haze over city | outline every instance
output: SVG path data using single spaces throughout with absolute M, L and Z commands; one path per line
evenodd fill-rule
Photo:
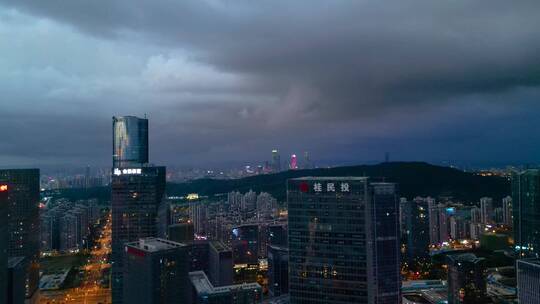
M 0 92 L 2 99 L 0 162 L 21 166 L 110 165 L 110 118 L 115 115 L 136 115 L 150 118 L 151 158 L 165 164 L 192 166 L 211 163 L 217 165 L 267 159 L 271 149 L 279 148 L 284 155 L 309 151 L 314 158 L 331 163 L 358 163 L 383 159 L 384 152 L 390 152 L 392 160 L 408 160 L 482 162 L 538 162 L 540 153 L 538 126 L 540 70 L 539 37 L 540 4 L 536 1 L 408 1 L 399 3 L 384 1 L 211 1 L 57 1 L 1 0 L 0 5 Z

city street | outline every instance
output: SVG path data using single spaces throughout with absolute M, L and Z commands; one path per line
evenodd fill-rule
M 89 262 L 84 267 L 85 272 L 83 281 L 79 287 L 51 292 L 43 292 L 41 296 L 40 303 L 44 304 L 55 303 L 67 303 L 102 304 L 111 303 L 111 292 L 109 287 L 103 287 L 101 282 L 102 278 L 102 272 L 111 267 L 107 260 L 111 250 L 111 214 L 109 213 L 107 217 L 106 222 L 96 241 L 94 246 L 91 251 Z

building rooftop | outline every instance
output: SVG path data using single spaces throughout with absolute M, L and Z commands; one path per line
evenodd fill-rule
M 328 176 L 330 177 L 326 177 L 306 176 L 308 177 L 292 178 L 289 180 L 297 180 L 322 181 L 332 180 L 343 181 L 366 181 L 370 178 L 368 177 L 359 177 L 355 176 L 341 177 L 334 177 Z
M 12 268 L 15 267 L 23 262 L 25 258 L 23 256 L 19 256 L 17 257 L 10 257 L 8 260 L 8 268 Z
M 216 294 L 220 294 L 229 292 L 240 289 L 246 290 L 261 289 L 261 286 L 257 283 L 248 283 L 233 285 L 214 287 L 204 272 L 205 271 L 196 271 L 194 272 L 190 272 L 189 275 L 191 282 L 195 289 L 198 294 L 203 294 L 207 295 Z
M 220 252 L 231 251 L 231 248 L 227 247 L 222 241 L 210 241 L 210 245 L 217 251 Z
M 518 260 L 518 263 L 525 263 L 530 264 L 536 266 L 540 266 L 540 259 L 536 259 L 535 258 L 531 259 L 524 259 Z
M 484 258 L 480 258 L 475 255 L 476 254 L 470 253 L 462 253 L 464 254 L 449 255 L 448 258 L 449 258 L 453 261 L 458 262 L 467 262 L 476 263 L 484 260 Z
M 136 248 L 143 251 L 148 252 L 153 252 L 187 246 L 187 245 L 180 243 L 175 242 L 164 239 L 149 237 L 151 238 L 145 238 L 135 242 L 127 243 L 126 246 Z

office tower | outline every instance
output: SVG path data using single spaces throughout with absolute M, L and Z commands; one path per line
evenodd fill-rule
M 135 169 L 120 169 L 121 173 L 113 175 L 112 183 L 112 290 L 114 303 L 123 303 L 121 295 L 122 289 L 122 259 L 124 244 L 135 241 L 141 238 L 152 237 L 157 236 L 157 224 L 156 222 L 159 206 L 164 196 L 165 188 L 165 167 L 143 167 Z
M 471 303 L 485 303 L 486 297 L 486 270 L 485 259 L 476 257 L 473 253 L 467 253 L 465 254 L 460 254 L 450 255 L 447 257 L 448 271 L 448 304 Z
M 517 285 L 519 304 L 538 304 L 540 301 L 540 260 L 536 259 L 521 259 L 523 260 L 518 260 L 516 265 L 517 269 Z
M 222 303 L 249 304 L 260 303 L 262 298 L 262 287 L 257 283 L 252 283 L 214 287 L 206 275 L 203 271 L 189 272 L 190 281 L 193 288 L 194 299 L 193 304 L 218 304 Z
M 167 303 L 189 303 L 191 289 L 188 275 L 189 271 L 188 246 L 179 243 L 157 238 L 145 238 L 138 241 L 125 244 L 124 264 L 123 271 L 123 301 L 126 303 L 146 303 L 150 304 Z
M 512 198 L 509 196 L 502 198 L 503 219 L 503 223 L 508 226 L 512 226 L 513 222 L 512 213 Z
M 5 183 L 0 183 L 0 303 L 7 303 L 8 277 L 8 244 L 9 240 L 8 231 L 8 192 L 9 186 Z
M 208 269 L 207 273 L 213 286 L 224 286 L 233 284 L 233 261 L 232 252 L 230 248 L 220 241 L 210 241 L 208 248 Z
M 289 291 L 291 303 L 401 303 L 399 261 L 399 209 L 396 194 L 396 185 L 391 183 L 370 183 L 367 177 L 307 177 L 288 180 L 289 234 Z
M 513 214 L 513 226 L 515 247 L 521 257 L 534 257 L 538 258 L 540 253 L 540 171 L 536 169 L 525 170 L 525 171 L 513 174 L 512 179 L 512 192 Z
M 288 269 L 289 257 L 288 248 L 275 245 L 269 245 L 267 250 L 268 254 L 268 275 L 267 273 L 268 281 L 268 288 L 271 296 L 279 296 L 283 294 L 287 294 L 289 285 L 288 277 Z
M 7 184 L 9 188 L 8 205 L 8 257 L 24 257 L 26 298 L 32 302 L 38 298 L 39 268 L 40 225 L 39 212 L 40 186 L 40 176 L 39 169 L 11 169 L 7 170 L 0 170 L 0 183 Z
M 481 222 L 484 224 L 489 224 L 493 223 L 494 210 L 493 207 L 493 202 L 492 198 L 486 197 L 482 197 L 480 200 L 481 218 Z
M 190 242 L 194 240 L 194 228 L 193 223 L 189 222 L 190 223 L 181 223 L 170 225 L 168 227 L 168 239 L 172 241 L 181 243 Z
M 403 209 L 405 216 L 405 227 L 407 242 L 407 258 L 410 263 L 418 258 L 423 259 L 429 257 L 429 247 L 430 243 L 429 228 L 429 198 L 424 198 L 418 197 L 413 200 L 406 202 Z
M 280 172 L 281 170 L 281 162 L 279 153 L 277 149 L 273 149 L 275 150 L 272 150 L 272 168 L 274 172 Z
M 112 299 L 115 304 L 123 304 L 122 293 L 123 257 L 124 243 L 134 242 L 142 238 L 157 236 L 158 228 L 157 222 L 159 209 L 165 195 L 166 175 L 165 167 L 148 166 L 148 120 L 130 116 L 113 117 L 113 165 L 111 185 L 112 225 Z
M 7 302 L 3 302 L 1 303 L 18 304 L 25 304 L 26 282 L 25 276 L 26 272 L 25 257 L 11 257 L 8 261 L 7 272 L 8 270 L 7 285 Z
M 296 154 L 292 154 L 290 160 L 289 169 L 294 170 L 298 169 L 298 165 L 297 158 Z
M 148 120 L 132 116 L 121 116 L 117 117 L 113 117 L 113 168 L 121 168 L 136 167 L 148 163 L 149 159 L 148 152 L 149 148 L 148 143 Z
M 233 259 L 235 264 L 257 264 L 259 255 L 258 250 L 259 228 L 257 224 L 247 224 L 232 228 L 231 242 L 233 251 Z

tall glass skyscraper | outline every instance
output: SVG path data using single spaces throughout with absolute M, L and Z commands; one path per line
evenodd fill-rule
M 289 180 L 287 185 L 289 216 L 289 289 L 291 303 L 385 303 L 392 304 L 401 303 L 399 262 L 399 210 L 396 192 L 396 185 L 391 183 L 370 183 L 367 177 L 307 177 Z
M 0 170 L 0 184 L 7 184 L 9 189 L 8 204 L 8 257 L 24 257 L 23 265 L 26 270 L 25 276 L 26 297 L 32 300 L 37 298 L 39 278 L 39 239 L 40 231 L 39 224 L 40 174 L 39 169 L 9 169 L 5 170 Z
M 148 139 L 148 120 L 132 116 L 118 116 L 113 118 L 113 167 L 116 168 L 140 166 L 142 164 L 148 163 L 149 158 Z
M 111 196 L 112 214 L 112 297 L 114 303 L 123 303 L 123 265 L 124 245 L 129 242 L 133 242 L 145 237 L 156 237 L 158 229 L 157 221 L 159 208 L 165 195 L 166 173 L 166 167 L 158 167 L 148 166 L 148 120 L 135 117 L 113 117 L 113 162 Z
M 514 174 L 512 178 L 512 193 L 514 229 L 514 240 L 517 250 L 521 257 L 540 257 L 540 171 L 535 168 Z

